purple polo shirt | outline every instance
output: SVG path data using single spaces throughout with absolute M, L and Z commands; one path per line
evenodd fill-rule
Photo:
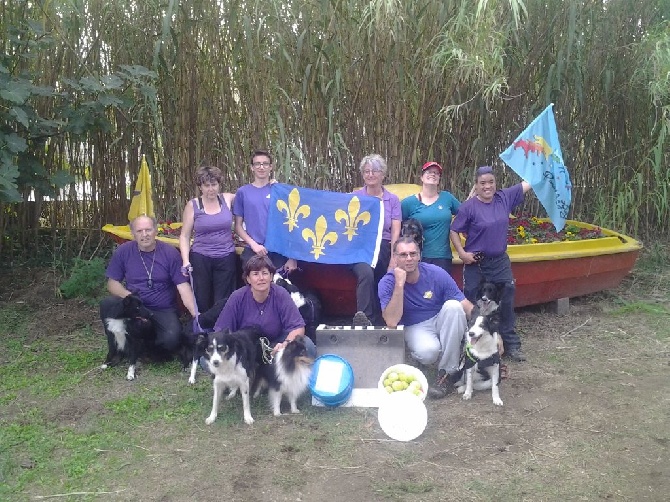
M 406 282 L 404 287 L 403 304 L 403 313 L 399 323 L 406 326 L 410 326 L 430 319 L 439 313 L 444 303 L 449 300 L 463 301 L 465 297 L 450 275 L 440 267 L 423 262 L 418 262 L 419 278 L 417 282 L 413 284 Z M 395 277 L 393 272 L 389 272 L 381 278 L 378 287 L 378 293 L 382 310 L 386 308 L 391 298 L 395 285 Z
M 270 183 L 263 187 L 259 188 L 250 183 L 239 188 L 236 193 L 233 205 L 233 215 L 243 217 L 246 232 L 258 243 L 263 245 L 266 237 L 267 221 L 269 212 L 270 192 Z
M 122 244 L 115 250 L 106 271 L 106 277 L 121 282 L 125 282 L 125 287 L 133 293 L 138 294 L 146 307 L 155 310 L 165 310 L 176 309 L 176 285 L 186 282 L 188 279 L 182 275 L 180 270 L 182 263 L 180 254 L 176 248 L 161 241 L 156 241 L 156 249 L 152 252 L 146 253 L 140 251 L 137 242 L 131 241 Z M 149 275 L 151 276 L 152 288 L 148 286 Z
M 284 288 L 271 284 L 269 296 L 263 304 L 257 303 L 253 297 L 250 286 L 245 286 L 233 292 L 226 303 L 214 326 L 215 331 L 226 329 L 233 331 L 258 325 L 270 342 L 274 342 L 283 335 L 306 325 L 298 309 L 288 293 Z
M 383 191 L 382 199 L 384 207 L 384 221 L 382 239 L 390 241 L 391 239 L 391 228 L 392 220 L 401 221 L 402 217 L 401 212 L 401 204 L 399 198 L 394 194 L 382 187 Z M 353 191 L 352 194 L 369 196 L 367 192 L 367 186 L 360 189 Z
M 496 191 L 491 202 L 483 202 L 476 197 L 470 199 L 461 204 L 459 211 L 451 225 L 452 230 L 466 235 L 464 250 L 468 252 L 482 252 L 488 256 L 495 257 L 504 254 L 507 248 L 507 236 L 509 221 L 509 215 L 517 206 L 523 202 L 524 196 L 522 184 L 518 184 L 511 187 Z

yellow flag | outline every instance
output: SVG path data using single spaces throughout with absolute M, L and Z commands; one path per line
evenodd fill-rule
M 140 169 L 137 181 L 132 196 L 130 209 L 128 215 L 129 222 L 138 216 L 145 215 L 155 217 L 153 208 L 152 195 L 151 180 L 148 167 L 145 156 L 143 155 Z

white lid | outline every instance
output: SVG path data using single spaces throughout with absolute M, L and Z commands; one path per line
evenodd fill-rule
M 427 410 L 422 400 L 418 397 L 411 393 L 405 392 L 396 392 L 385 396 L 381 403 L 378 412 L 378 420 L 383 431 L 391 438 L 398 441 L 410 441 L 415 439 L 423 433 L 427 424 Z

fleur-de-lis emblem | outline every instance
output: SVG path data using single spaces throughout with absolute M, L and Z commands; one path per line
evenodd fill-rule
M 338 236 L 336 232 L 327 232 L 327 219 L 322 215 L 317 218 L 314 229 L 314 230 L 309 228 L 303 229 L 302 234 L 303 239 L 308 242 L 311 241 L 313 242 L 311 254 L 313 254 L 316 261 L 323 254 L 325 254 L 324 250 L 326 244 L 334 245 L 338 241 Z
M 335 218 L 337 222 L 345 221 L 345 230 L 344 234 L 347 235 L 349 241 L 352 241 L 353 236 L 357 235 L 358 225 L 361 224 L 368 224 L 371 219 L 371 215 L 367 210 L 359 214 L 359 212 L 361 207 L 360 200 L 357 196 L 353 196 L 348 205 L 347 212 L 339 208 L 335 213 Z
M 289 232 L 292 232 L 294 228 L 299 227 L 298 222 L 297 223 L 299 217 L 305 218 L 309 216 L 311 211 L 310 207 L 307 205 L 300 205 L 300 194 L 297 188 L 295 188 L 289 193 L 288 200 L 288 204 L 282 199 L 277 200 L 276 207 L 281 212 L 286 212 L 287 217 L 284 224 L 288 226 Z

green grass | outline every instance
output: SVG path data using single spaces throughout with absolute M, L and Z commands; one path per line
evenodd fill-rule
M 91 325 L 51 338 L 41 334 L 35 312 L 21 304 L 0 304 L 0 500 L 31 500 L 35 498 L 83 491 L 84 495 L 57 497 L 62 500 L 98 500 L 101 492 L 113 492 L 115 500 L 158 499 L 185 500 L 238 497 L 261 489 L 267 500 L 295 499 L 302 490 L 317 490 L 350 499 L 419 501 L 458 500 L 536 500 L 629 499 L 638 493 L 637 486 L 662 488 L 666 473 L 659 460 L 667 451 L 667 364 L 657 358 L 668 351 L 668 309 L 625 285 L 614 294 L 598 296 L 591 305 L 601 308 L 576 319 L 556 318 L 564 326 L 534 337 L 531 325 L 524 340 L 531 358 L 524 366 L 513 365 L 512 380 L 503 384 L 504 409 L 493 409 L 479 393 L 467 405 L 456 397 L 428 403 L 429 425 L 423 436 L 413 443 L 391 442 L 379 429 L 376 409 L 313 407 L 307 395 L 299 401 L 300 415 L 271 416 L 266 398 L 252 399 L 253 427 L 242 423 L 241 397 L 222 401 L 219 417 L 211 427 L 204 424 L 211 407 L 211 381 L 200 372 L 195 386 L 189 385 L 177 362 L 140 366 L 136 381 L 127 382 L 125 364 L 102 371 L 99 367 L 105 355 L 105 342 Z M 521 325 L 548 319 L 521 314 Z M 213 482 L 212 472 L 226 474 Z M 667 294 L 666 290 L 652 289 L 653 294 Z M 629 283 L 640 285 L 637 274 Z M 358 491 L 345 491 L 352 484 Z

